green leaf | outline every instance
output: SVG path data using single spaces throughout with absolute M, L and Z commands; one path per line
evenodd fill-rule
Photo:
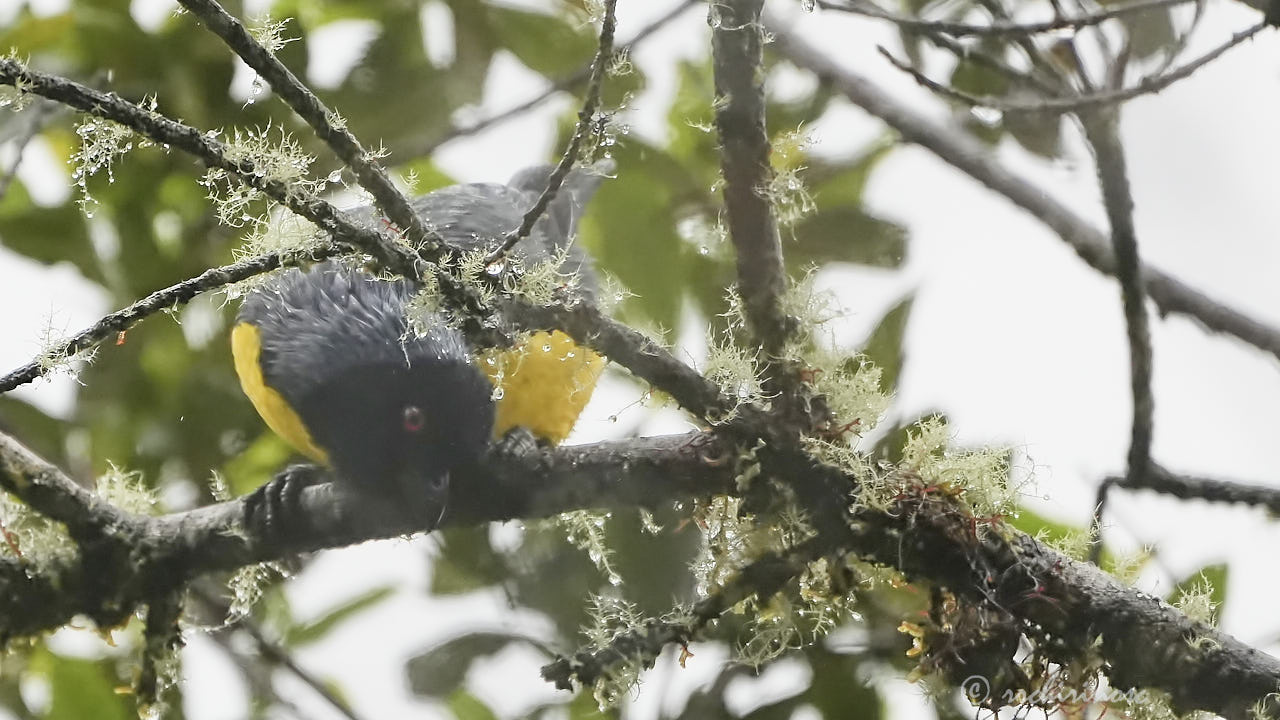
M 282 468 L 293 454 L 293 450 L 278 436 L 269 430 L 264 430 L 261 434 L 241 452 L 223 465 L 222 473 L 232 493 L 237 496 L 245 495 L 263 484 Z
M 591 25 L 583 24 L 575 25 L 558 16 L 491 4 L 488 7 L 489 26 L 500 44 L 514 54 L 525 65 L 536 72 L 554 78 L 570 75 L 591 61 L 597 48 L 597 37 L 584 30 Z
M 34 406 L 12 395 L 1 395 L 0 400 L 0 431 L 15 436 L 43 458 L 61 467 L 67 467 L 65 453 L 65 437 L 69 428 L 68 423 L 48 415 Z
M 460 689 L 472 664 L 478 659 L 495 654 L 513 643 L 526 643 L 527 639 L 521 636 L 502 633 L 489 633 L 482 632 L 468 634 L 453 638 L 408 660 L 406 671 L 412 692 L 421 696 L 452 698 Z
M 880 268 L 899 268 L 906 260 L 907 229 L 896 223 L 878 218 L 859 207 L 847 206 L 823 207 L 820 202 L 818 211 L 800 221 L 795 228 L 796 243 L 783 243 L 788 263 L 794 268 L 803 268 L 835 262 L 845 262 Z
M 905 355 L 903 344 L 905 332 L 914 296 L 908 295 L 887 312 L 870 335 L 862 351 L 882 371 L 881 382 L 881 389 L 886 392 L 892 392 L 896 387 Z
M 15 181 L 0 202 L 0 243 L 20 254 L 44 264 L 70 261 L 86 278 L 103 283 L 100 263 L 89 237 L 84 216 L 74 204 L 69 203 L 56 207 L 39 207 L 34 205 L 22 183 Z
M 132 697 L 117 690 L 125 684 L 116 676 L 114 659 L 88 660 L 60 656 L 43 649 L 32 661 L 32 669 L 45 675 L 50 686 L 51 704 L 48 713 L 43 716 L 44 720 L 82 720 L 87 717 L 96 720 L 134 720 L 137 716 Z
M 295 625 L 287 630 L 284 637 L 285 645 L 292 647 L 301 646 L 321 639 L 338 626 L 352 617 L 382 602 L 394 593 L 395 588 L 391 586 L 380 586 L 372 589 L 330 610 L 320 617 L 308 623 Z
M 449 709 L 457 720 L 497 720 L 497 717 L 491 709 L 476 697 L 463 689 L 458 689 L 449 696 L 447 703 Z
M 1058 542 L 1074 535 L 1078 535 L 1084 528 L 1078 526 L 1056 521 L 1025 508 L 1019 508 L 1016 517 L 1009 517 L 1005 520 L 1017 529 L 1033 537 L 1041 537 L 1050 542 Z
M 1006 112 L 1003 117 L 1003 126 L 1025 149 L 1047 159 L 1055 159 L 1062 155 L 1062 116 L 1051 113 L 1027 112 Z
M 459 594 L 490 586 L 502 581 L 507 575 L 506 564 L 502 556 L 494 551 L 489 541 L 487 527 L 449 529 L 437 534 L 441 539 L 441 549 L 433 565 L 429 591 L 437 595 Z

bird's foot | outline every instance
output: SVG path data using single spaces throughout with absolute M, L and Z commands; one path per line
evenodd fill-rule
M 301 464 L 288 466 L 246 498 L 245 517 L 246 528 L 253 537 L 264 543 L 275 543 L 286 537 L 305 532 L 311 527 L 307 516 L 300 504 L 301 495 L 305 488 L 329 481 L 330 477 L 325 469 L 316 465 Z
M 507 431 L 502 437 L 492 443 L 490 452 L 492 456 L 501 459 L 521 459 L 541 450 L 538 439 L 528 428 L 521 426 L 516 426 Z

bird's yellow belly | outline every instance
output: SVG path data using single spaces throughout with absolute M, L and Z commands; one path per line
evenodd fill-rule
M 513 427 L 522 426 L 528 428 L 533 434 L 557 445 L 570 434 L 577 418 L 588 402 L 606 363 L 604 358 L 589 350 L 576 345 L 571 338 L 559 331 L 533 333 L 526 342 L 512 350 L 490 354 L 479 363 L 494 385 L 497 401 L 494 437 L 500 437 Z

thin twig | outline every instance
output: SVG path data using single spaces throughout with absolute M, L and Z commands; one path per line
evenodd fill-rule
M 11 166 L 0 177 L 0 201 L 4 198 L 11 184 L 16 177 L 21 165 L 26 147 L 35 137 L 39 135 L 47 120 L 52 117 L 59 106 L 55 103 L 39 102 L 29 109 L 29 116 L 15 118 L 13 122 L 25 121 L 26 127 L 20 131 L 14 142 L 15 153 Z
M 591 76 L 594 63 L 588 63 L 569 75 L 554 81 L 548 88 L 524 101 L 503 111 L 465 126 L 452 128 L 443 134 L 418 146 L 399 147 L 399 153 L 406 157 L 419 157 L 429 155 L 442 146 L 455 140 L 471 136 L 521 115 L 536 107 L 560 92 L 566 91 L 588 80 Z M 640 30 L 633 38 L 619 46 L 619 52 L 629 52 L 653 34 L 669 24 L 694 5 L 700 4 L 703 0 L 684 0 L 669 11 Z
M 967 45 L 944 33 L 924 33 L 925 37 L 936 46 L 949 52 L 961 61 L 968 61 L 999 73 L 1019 85 L 1050 95 L 1057 95 L 1060 91 L 1060 86 L 1046 81 L 1033 72 L 1023 72 L 999 57 L 980 48 Z
M 184 305 L 199 294 L 220 288 L 279 268 L 320 261 L 350 251 L 335 245 L 322 245 L 314 248 L 282 253 L 270 253 L 245 259 L 223 266 L 207 270 L 199 275 L 153 293 L 125 308 L 105 316 L 89 327 L 55 346 L 45 350 L 41 356 L 12 371 L 0 378 L 0 393 L 7 392 L 47 374 L 58 361 L 70 358 L 113 337 L 120 338 L 129 328 L 148 316 Z
M 918 144 L 1024 209 L 1055 232 L 1090 266 L 1105 274 L 1115 274 L 1115 260 L 1106 237 L 1072 209 L 1056 200 L 1052 194 L 1014 174 L 993 158 L 987 147 L 958 129 L 933 121 L 908 107 L 867 79 L 834 63 L 829 57 L 794 34 L 772 24 L 768 27 L 775 40 L 773 48 L 797 65 L 830 80 L 834 88 L 852 102 L 898 131 L 905 141 Z M 1162 313 L 1184 315 L 1196 321 L 1205 329 L 1234 337 L 1247 344 L 1280 358 L 1280 331 L 1217 302 L 1179 280 L 1154 268 L 1149 268 L 1144 277 L 1147 293 Z
M 231 159 L 223 142 L 213 136 L 122 99 L 114 94 L 103 93 L 68 79 L 32 70 L 9 58 L 0 58 L 0 84 L 19 86 L 24 90 L 122 125 L 159 143 L 174 146 L 192 155 L 209 167 L 222 169 L 240 181 L 310 221 L 336 242 L 366 253 L 382 267 L 401 276 L 417 280 L 427 273 L 433 274 L 449 307 L 459 310 L 464 331 L 477 345 L 484 346 L 511 342 L 507 334 L 484 320 L 487 309 L 474 292 L 437 265 L 443 254 L 425 246 L 414 249 L 369 227 L 356 223 L 349 215 L 304 189 L 260 173 L 251 159 Z
M 1175 473 L 1153 463 L 1145 476 L 1139 478 L 1125 477 L 1107 478 L 1112 487 L 1130 490 L 1147 490 L 1172 496 L 1183 500 L 1198 499 L 1213 503 L 1240 504 L 1264 508 L 1273 514 L 1280 515 L 1280 488 L 1228 480 Z
M 224 10 L 216 0 L 178 0 L 195 15 L 250 67 L 263 77 L 294 112 L 311 126 L 315 132 L 355 174 L 360 185 L 372 195 L 376 204 L 388 219 L 399 226 L 413 245 L 422 245 L 433 252 L 437 252 L 441 237 L 426 227 L 422 219 L 413 210 L 404 194 L 400 191 L 336 113 L 330 109 L 266 48 L 256 40 L 240 22 Z
M 519 242 L 527 237 L 554 199 L 563 182 L 577 162 L 581 144 L 591 129 L 600 100 L 603 79 L 608 65 L 612 61 L 614 39 L 616 28 L 616 0 L 604 0 L 604 13 L 597 52 L 593 61 L 583 104 L 578 114 L 578 120 L 573 134 L 557 165 L 548 178 L 546 186 L 533 205 L 526 211 L 518 228 L 507 234 L 501 243 L 485 256 L 486 265 L 496 263 Z
M 923 32 L 939 32 L 958 37 L 970 36 L 983 37 L 1021 37 L 1067 29 L 1078 29 L 1100 24 L 1110 19 L 1178 5 L 1197 0 L 1138 0 L 1108 9 L 1075 17 L 1059 16 L 1047 21 L 1022 23 L 997 20 L 985 25 L 921 19 L 897 14 L 880 8 L 868 2 L 855 1 L 844 3 L 822 0 L 817 4 L 824 9 L 840 11 L 888 21 L 907 29 Z
M 1133 413 L 1130 445 L 1127 458 L 1128 476 L 1140 480 L 1149 469 L 1154 417 L 1154 398 L 1151 387 L 1152 367 L 1152 348 L 1143 288 L 1142 270 L 1133 218 L 1134 203 L 1128 178 L 1124 150 L 1118 135 L 1118 113 L 1103 110 L 1099 113 L 1084 113 L 1079 116 L 1087 139 L 1094 151 L 1096 168 L 1105 209 L 1111 229 L 1111 238 L 1115 260 L 1115 276 L 1120 283 L 1130 356 L 1131 390 Z
M 1118 104 L 1144 95 L 1157 93 L 1177 82 L 1188 77 L 1232 48 L 1250 39 L 1270 25 L 1264 21 L 1234 34 L 1227 41 L 1196 59 L 1162 75 L 1145 78 L 1132 87 L 1083 95 L 1043 98 L 1032 101 L 1019 101 L 989 96 L 974 95 L 935 81 L 908 63 L 899 59 L 881 46 L 880 51 L 895 67 L 907 73 L 921 85 L 940 95 L 972 106 L 989 108 L 1005 112 L 1078 112 L 1097 106 Z
M 340 714 L 350 720 L 362 720 L 350 705 L 337 695 L 321 680 L 297 663 L 289 650 L 266 637 L 257 623 L 248 617 L 242 617 L 227 625 L 226 629 L 243 631 L 253 642 L 259 654 L 269 662 L 283 667 L 309 687 Z M 220 617 L 226 617 L 230 609 L 227 604 L 197 583 L 192 585 L 191 592 Z

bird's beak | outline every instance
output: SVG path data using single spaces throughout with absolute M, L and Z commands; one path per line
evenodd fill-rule
M 407 472 L 397 478 L 405 513 L 424 530 L 432 530 L 439 526 L 447 510 L 450 485 L 450 475 L 448 471 L 431 471 L 426 473 L 416 472 Z

